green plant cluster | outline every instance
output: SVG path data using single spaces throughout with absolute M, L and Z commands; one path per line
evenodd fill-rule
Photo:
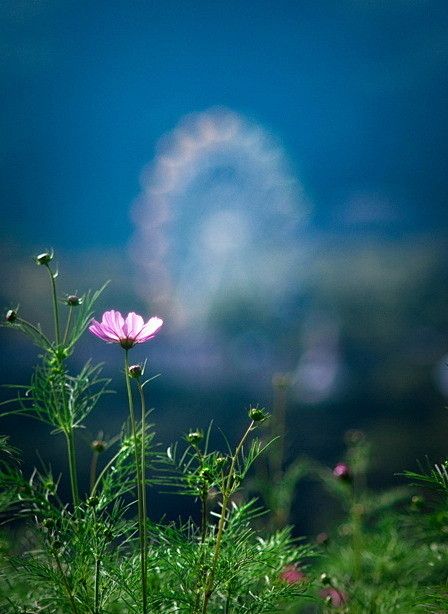
M 130 413 L 119 434 L 105 442 L 101 436 L 92 442 L 90 480 L 87 492 L 79 491 L 76 433 L 109 389 L 109 380 L 101 377 L 101 366 L 88 362 L 77 375 L 70 372 L 67 361 L 90 322 L 99 292 L 61 298 L 57 293 L 57 273 L 53 269 L 53 253 L 45 252 L 34 260 L 48 272 L 55 330 L 51 336 L 23 318 L 17 308 L 7 311 L 5 325 L 25 334 L 41 349 L 29 386 L 16 386 L 16 395 L 5 403 L 3 415 L 30 416 L 50 426 L 54 435 L 64 437 L 68 471 L 56 476 L 43 458 L 28 476 L 21 467 L 20 454 L 5 437 L 0 437 L 0 612 L 7 614 L 256 614 L 275 612 L 286 614 L 375 614 L 427 612 L 441 614 L 448 610 L 448 461 L 427 465 L 416 472 L 404 472 L 409 485 L 381 492 L 371 491 L 368 482 L 371 464 L 370 442 L 361 431 L 347 432 L 345 457 L 332 469 L 306 457 L 287 461 L 287 405 L 290 377 L 275 376 L 272 416 L 257 406 L 248 409 L 248 425 L 236 446 L 225 440 L 225 451 L 210 450 L 211 428 L 190 430 L 181 441 L 160 452 L 145 407 L 144 390 L 151 380 L 139 382 L 144 370 L 139 364 L 129 367 L 126 349 L 125 371 Z M 291 515 L 299 492 L 298 483 L 304 478 L 318 481 L 339 508 L 342 519 L 311 542 L 292 538 Z M 151 498 L 146 506 L 146 490 L 152 485 L 151 492 L 168 492 L 194 499 L 200 519 L 182 518 L 175 522 L 151 520 Z M 140 401 L 141 419 L 135 420 L 134 396 Z M 69 502 L 60 495 L 66 482 L 72 494 Z
M 141 385 L 135 366 L 129 367 L 127 349 L 125 370 L 130 414 L 119 434 L 107 443 L 100 439 L 93 441 L 89 492 L 79 491 L 76 434 L 92 410 L 108 391 L 109 381 L 100 376 L 102 366 L 89 363 L 76 376 L 71 373 L 66 362 L 91 320 L 93 305 L 100 292 L 60 299 L 57 292 L 57 273 L 53 268 L 53 254 L 47 251 L 34 259 L 49 275 L 54 318 L 54 333 L 51 337 L 38 326 L 25 320 L 17 308 L 7 311 L 5 325 L 26 334 L 40 349 L 39 364 L 35 367 L 29 386 L 16 386 L 16 396 L 8 401 L 3 415 L 29 416 L 51 426 L 54 435 L 64 435 L 67 454 L 67 475 L 56 476 L 42 458 L 30 476 L 22 471 L 19 454 L 4 437 L 0 439 L 0 513 L 3 520 L 0 544 L 0 611 L 5 613 L 110 614 L 184 613 L 191 614 L 276 612 L 306 595 L 309 581 L 289 583 L 281 576 L 287 565 L 306 565 L 312 553 L 310 547 L 293 539 L 287 527 L 263 536 L 255 527 L 255 521 L 263 512 L 253 499 L 237 501 L 243 480 L 265 447 L 252 434 L 268 415 L 258 407 L 248 409 L 248 426 L 236 448 L 228 445 L 225 453 L 208 451 L 208 437 L 200 431 L 188 433 L 182 446 L 172 445 L 164 455 L 155 448 L 153 427 L 147 423 L 143 388 L 150 380 Z M 146 508 L 146 489 L 150 484 L 192 497 L 202 510 L 199 524 L 190 518 L 172 522 L 154 522 Z M 62 481 L 70 482 L 71 500 L 66 502 L 60 494 Z M 134 416 L 134 394 L 140 401 L 142 412 L 140 422 Z

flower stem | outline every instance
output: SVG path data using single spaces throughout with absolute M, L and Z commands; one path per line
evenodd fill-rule
M 207 487 L 203 488 L 200 496 L 201 504 L 201 545 L 203 545 L 205 541 L 206 537 L 207 521 L 207 501 L 209 493 L 208 485 Z M 199 463 L 199 468 L 201 472 L 204 467 L 204 460 L 203 455 L 197 443 L 193 443 L 192 445 L 196 453 L 197 458 Z
M 67 397 L 66 378 L 64 367 L 64 355 L 60 347 L 60 334 L 59 313 L 56 286 L 55 280 L 57 275 L 53 273 L 49 264 L 45 264 L 50 276 L 52 292 L 54 318 L 55 336 L 55 347 L 50 346 L 50 349 L 54 354 L 57 364 L 57 372 L 61 379 L 62 402 L 64 411 L 64 420 L 66 422 L 63 428 L 66 438 L 68 454 L 69 470 L 72 495 L 75 516 L 78 514 L 79 496 L 76 468 L 75 452 L 73 430 L 71 415 L 69 404 Z M 44 340 L 46 338 L 36 329 Z
M 93 490 L 96 482 L 96 476 L 97 464 L 99 453 L 95 451 L 93 451 L 90 468 L 90 482 L 89 480 L 91 494 Z
M 225 526 L 227 506 L 234 489 L 235 482 L 234 471 L 236 466 L 237 460 L 246 439 L 256 423 L 252 420 L 248 428 L 244 434 L 234 453 L 228 475 L 223 488 L 223 494 L 222 509 L 218 525 L 218 530 L 211 569 L 204 587 L 203 603 L 201 613 L 206 614 L 208 603 L 213 592 L 215 575 L 217 567 L 222 541 Z
M 72 591 L 69 584 L 63 569 L 61 565 L 59 555 L 53 547 L 53 553 L 57 568 L 60 574 L 66 591 L 72 608 L 73 614 L 78 614 L 78 612 Z
M 201 496 L 201 544 L 204 544 L 206 538 L 207 522 L 207 499 L 208 495 L 209 494 L 205 493 Z
M 94 590 L 94 614 L 100 614 L 99 604 L 100 590 L 100 566 L 101 562 L 99 558 L 95 558 L 95 567 Z
M 146 517 L 144 514 L 142 473 L 141 458 L 139 455 L 139 447 L 137 429 L 130 381 L 129 370 L 128 349 L 125 349 L 125 375 L 130 415 L 132 429 L 133 433 L 137 482 L 138 515 L 139 537 L 140 548 L 141 570 L 142 592 L 142 613 L 147 614 L 147 588 L 146 565 L 146 546 L 144 537 L 146 528 Z
M 94 610 L 93 614 L 100 614 L 100 569 L 101 561 L 99 553 L 99 541 L 97 531 L 98 531 L 97 516 L 95 508 L 93 510 L 93 520 L 96 528 L 95 533 L 95 543 L 94 554 L 95 564 L 94 587 Z
M 70 305 L 69 310 L 65 331 L 63 340 L 63 344 L 65 345 L 67 341 L 71 323 L 73 312 L 73 307 L 74 306 Z
M 230 589 L 228 589 L 226 597 L 225 608 L 225 614 L 230 614 L 230 606 L 231 594 Z
M 50 275 L 51 283 L 52 287 L 53 307 L 54 313 L 55 333 L 55 337 L 56 347 L 59 347 L 60 343 L 60 336 L 59 315 L 59 311 L 58 306 L 56 289 L 55 276 L 52 271 L 49 265 L 45 264 L 46 267 Z
M 71 486 L 72 496 L 75 514 L 76 516 L 79 503 L 79 495 L 77 479 L 76 470 L 75 450 L 74 445 L 74 441 L 73 430 L 70 426 L 70 429 L 65 431 L 66 440 L 67 444 L 69 467 L 70 480 Z
M 53 345 L 40 329 L 29 322 L 23 319 L 24 318 L 17 317 L 17 323 L 21 325 L 22 332 L 25 332 L 25 328 L 29 329 L 39 337 L 41 341 L 43 341 L 45 345 L 47 350 L 54 351 Z M 32 333 L 28 333 L 28 336 L 32 336 Z
M 98 487 L 103 477 L 116 460 L 120 455 L 122 452 L 120 449 L 113 457 L 105 466 L 96 479 L 95 483 L 94 484 L 91 489 L 90 494 L 91 498 L 95 494 Z
M 142 516 L 143 520 L 142 529 L 142 538 L 143 552 L 144 556 L 142 558 L 143 576 L 145 580 L 144 587 L 146 589 L 147 567 L 147 511 L 146 488 L 146 448 L 145 444 L 146 430 L 145 417 L 146 419 L 146 404 L 142 386 L 139 380 L 136 380 L 140 396 L 141 406 L 141 469 L 142 487 L 141 491 L 142 499 Z M 146 597 L 146 591 L 145 589 L 145 599 Z

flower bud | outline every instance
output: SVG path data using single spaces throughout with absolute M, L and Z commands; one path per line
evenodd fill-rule
M 96 496 L 91 496 L 93 497 L 89 497 L 86 501 L 87 505 L 91 507 L 95 507 L 97 506 L 99 502 L 99 498 Z
M 322 573 L 320 577 L 320 582 L 324 585 L 330 585 L 331 583 L 331 578 L 326 573 Z
M 329 587 L 320 590 L 319 595 L 325 602 L 333 610 L 334 607 L 339 608 L 346 605 L 349 599 L 348 595 L 345 591 L 337 589 L 333 587 Z
M 43 485 L 45 489 L 46 490 L 51 493 L 55 493 L 56 491 L 56 484 L 50 479 L 44 481 Z
M 419 511 L 423 508 L 424 504 L 424 499 L 422 496 L 414 495 L 411 500 L 410 506 L 412 511 Z
M 350 466 L 344 462 L 340 462 L 334 467 L 333 471 L 333 475 L 340 480 L 347 482 L 351 482 L 352 478 L 352 472 Z
M 55 526 L 55 523 L 53 518 L 47 517 L 49 518 L 46 518 L 42 521 L 42 525 L 44 528 L 51 529 Z
M 35 262 L 39 265 L 48 265 L 53 259 L 53 253 L 45 252 L 40 254 L 35 258 Z
M 211 480 L 212 476 L 211 472 L 209 467 L 203 467 L 200 472 L 200 477 L 207 481 Z
M 52 543 L 52 545 L 54 549 L 58 549 L 62 547 L 63 544 L 61 540 L 57 539 L 54 539 Z
M 75 295 L 71 295 L 67 297 L 66 301 L 67 305 L 72 306 L 79 306 L 81 303 L 82 302 L 80 298 Z
M 196 431 L 191 431 L 186 437 L 186 441 L 190 443 L 195 444 L 199 443 L 204 437 L 204 433 L 202 431 L 198 430 Z
M 107 446 L 106 442 L 101 440 L 94 440 L 91 445 L 92 445 L 93 450 L 98 453 L 104 452 Z
M 129 367 L 128 372 L 130 377 L 136 379 L 137 379 L 142 375 L 143 371 L 142 366 L 138 364 Z
M 280 574 L 280 579 L 287 583 L 293 585 L 305 581 L 305 576 L 302 570 L 295 564 L 287 564 L 282 570 Z
M 265 409 L 261 409 L 258 407 L 251 407 L 249 410 L 249 418 L 255 422 L 263 422 L 268 416 L 268 414 L 263 410 Z
M 15 310 L 11 309 L 7 311 L 5 318 L 7 322 L 12 323 L 16 320 L 17 316 L 17 312 Z

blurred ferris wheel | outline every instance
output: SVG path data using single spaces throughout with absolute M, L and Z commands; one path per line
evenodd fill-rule
M 132 212 L 136 230 L 131 245 L 131 256 L 139 268 L 137 289 L 158 315 L 168 315 L 178 326 L 205 323 L 216 302 L 233 295 L 251 296 L 253 300 L 280 301 L 296 290 L 306 248 L 301 231 L 309 209 L 302 187 L 282 147 L 274 136 L 255 123 L 228 109 L 215 108 L 184 117 L 175 128 L 160 139 L 154 160 L 144 169 L 141 178 L 142 191 L 134 203 Z

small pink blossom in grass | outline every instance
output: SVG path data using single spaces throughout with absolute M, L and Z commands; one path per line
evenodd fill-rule
M 280 579 L 284 581 L 289 584 L 294 584 L 299 583 L 307 581 L 305 575 L 295 564 L 289 564 L 285 566 L 280 574 Z
M 157 317 L 152 317 L 145 323 L 142 316 L 132 312 L 124 319 L 120 312 L 111 309 L 103 314 L 101 323 L 93 319 L 89 328 L 90 332 L 108 343 L 117 343 L 127 350 L 131 348 L 136 344 L 143 343 L 154 337 L 163 324 L 163 320 Z
M 333 587 L 323 588 L 319 593 L 319 596 L 325 600 L 330 604 L 335 607 L 341 607 L 347 604 L 348 600 L 348 595 L 343 591 L 337 589 Z
M 352 477 L 352 472 L 350 467 L 347 463 L 343 462 L 339 462 L 334 468 L 333 471 L 333 475 L 337 478 L 343 481 L 351 481 Z

